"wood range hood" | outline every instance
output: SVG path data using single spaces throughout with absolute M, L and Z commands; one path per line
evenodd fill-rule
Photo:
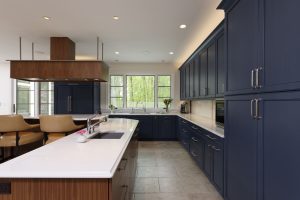
M 10 60 L 10 77 L 14 79 L 26 80 L 31 81 L 48 81 L 85 81 L 108 82 L 108 73 L 109 69 L 107 64 L 105 62 L 97 60 L 83 61 L 79 60 L 75 60 L 75 43 L 67 37 L 50 37 L 50 60 Z

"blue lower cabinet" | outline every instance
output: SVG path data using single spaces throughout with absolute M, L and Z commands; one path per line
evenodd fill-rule
M 154 116 L 154 139 L 159 140 L 175 140 L 177 139 L 176 130 L 176 116 Z
M 205 141 L 202 137 L 195 133 L 194 132 L 191 136 L 190 141 L 190 153 L 191 155 L 197 163 L 202 170 L 204 167 L 204 159 L 205 145 Z

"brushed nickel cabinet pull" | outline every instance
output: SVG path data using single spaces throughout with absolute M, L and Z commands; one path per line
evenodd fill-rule
M 194 137 L 192 137 L 192 139 L 194 142 L 198 142 L 198 140 Z
M 260 113 L 259 106 L 259 101 L 260 103 L 261 99 L 256 99 L 255 103 L 256 111 L 255 110 L 256 114 L 255 112 L 256 118 L 258 120 L 262 118 L 259 113 Z
M 255 118 L 255 116 L 253 114 L 253 110 L 254 106 L 253 105 L 255 100 L 256 102 L 256 99 L 252 99 L 251 102 L 251 116 L 254 120 Z
M 212 137 L 209 135 L 207 135 L 205 136 L 212 140 L 216 140 L 217 138 Z
M 251 87 L 254 88 L 255 88 L 254 83 L 254 70 L 251 70 Z
M 222 149 L 219 149 L 214 146 L 211 147 L 211 148 L 216 151 L 220 151 Z

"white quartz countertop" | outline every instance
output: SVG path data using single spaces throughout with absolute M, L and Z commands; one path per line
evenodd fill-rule
M 96 119 L 102 116 L 107 116 L 110 114 L 100 114 L 102 115 L 98 114 L 99 115 L 93 114 L 71 114 L 71 115 L 73 119 L 73 120 L 78 121 L 85 121 L 89 118 L 95 117 L 92 119 Z M 39 116 L 23 116 L 24 119 L 39 119 Z
M 182 118 L 204 129 L 222 138 L 224 138 L 224 128 L 217 125 L 215 121 L 204 117 L 199 116 L 195 114 L 184 114 L 175 112 L 171 112 L 169 113 L 119 113 L 105 114 L 108 115 L 157 115 L 174 116 L 174 115 Z
M 106 122 L 100 124 L 99 130 L 103 132 L 108 131 L 115 131 L 124 132 L 124 135 L 119 139 L 90 139 L 83 143 L 76 142 L 76 140 L 79 136 L 79 134 L 75 133 L 23 155 L 4 163 L 0 165 L 0 177 L 3 178 L 112 178 L 119 163 L 129 143 L 138 123 L 138 120 L 122 119 L 110 119 Z

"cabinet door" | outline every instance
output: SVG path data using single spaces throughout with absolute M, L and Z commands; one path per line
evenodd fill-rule
M 201 97 L 205 97 L 207 94 L 207 63 L 208 65 L 207 56 L 207 50 L 206 50 L 200 54 L 200 64 L 201 62 L 200 67 L 200 95 Z
M 190 146 L 190 153 L 191 155 L 195 160 L 199 166 L 203 169 L 204 165 L 204 159 L 205 145 L 205 141 L 201 136 L 200 137 L 201 133 L 194 133 L 191 135 Z
M 251 99 L 255 99 L 255 96 L 238 96 L 234 97 L 225 97 L 226 106 L 225 115 L 225 153 L 225 178 L 226 176 L 225 185 L 225 198 L 228 200 L 257 200 L 257 183 L 258 181 L 257 174 L 258 158 L 257 160 L 258 148 L 258 139 L 257 120 L 254 120 L 251 115 Z
M 132 116 L 132 120 L 133 119 L 139 120 L 139 124 L 140 130 L 138 139 L 139 138 L 141 140 L 152 140 L 154 138 L 153 133 L 153 116 Z
M 190 98 L 190 75 L 189 66 L 186 64 L 184 68 L 185 68 L 185 95 L 186 99 Z
M 284 199 L 293 200 L 298 200 L 300 197 L 299 183 L 300 179 L 300 175 L 299 171 L 300 167 L 299 146 L 300 142 L 300 128 L 299 124 L 300 102 L 300 92 L 291 92 L 287 93 L 279 93 L 263 95 L 261 103 L 260 114 L 263 118 L 260 121 L 260 125 L 259 127 L 260 133 L 263 137 L 263 158 L 261 159 L 263 170 L 263 183 L 264 193 L 263 200 L 280 200 Z
M 72 91 L 70 87 L 66 85 L 55 85 L 54 94 L 54 113 L 57 114 L 70 114 L 71 112 L 71 107 L 70 98 L 72 95 L 71 91 Z
M 185 70 L 182 66 L 180 69 L 180 96 L 181 100 L 185 99 Z
M 95 113 L 94 108 L 94 90 L 93 86 L 83 85 L 73 85 L 72 88 L 71 106 L 72 108 L 71 113 L 76 114 L 93 114 Z
M 251 86 L 251 70 L 252 70 L 258 67 L 258 57 L 259 51 L 258 44 L 259 24 L 258 26 L 259 19 L 258 8 L 259 0 L 240 0 L 227 14 L 227 52 L 228 60 L 227 75 L 227 90 L 228 94 L 233 94 L 250 93 L 255 91 Z
M 153 123 L 157 125 L 157 128 L 154 134 L 156 139 L 174 139 L 176 138 L 175 127 L 175 120 L 174 116 L 155 116 L 155 121 L 157 122 Z
M 213 153 L 213 169 L 212 180 L 214 184 L 221 194 L 223 194 L 224 176 L 224 155 L 223 144 L 214 143 L 212 147 Z
M 217 43 L 217 92 L 216 92 L 218 97 L 223 96 L 224 96 L 225 88 L 225 80 L 226 74 L 225 65 L 226 67 L 225 58 L 225 45 L 224 34 L 223 34 L 218 38 Z
M 200 94 L 200 68 L 199 57 L 197 53 L 196 56 L 194 58 L 194 90 L 195 94 L 194 96 L 195 98 L 199 98 Z
M 300 17 L 299 9 L 300 7 L 300 1 L 296 0 L 287 0 L 283 1 L 277 0 L 264 0 L 265 32 L 264 36 L 265 64 L 264 62 L 262 73 L 264 72 L 264 76 L 260 76 L 265 78 L 265 87 L 263 83 L 263 88 L 266 90 L 275 90 L 300 89 L 300 70 L 299 63 L 300 41 L 299 37 L 300 33 L 300 27 L 296 22 Z
M 189 78 L 190 76 L 189 81 L 190 88 L 189 86 L 190 93 L 189 91 L 189 97 L 192 98 L 194 97 L 194 65 L 193 60 L 191 60 L 188 65 L 189 71 Z
M 211 146 L 212 148 L 212 144 L 208 142 L 205 143 L 205 148 L 204 169 L 205 174 L 211 179 L 212 178 L 213 162 L 213 152 Z
M 215 97 L 216 91 L 216 46 L 214 42 L 208 49 L 208 61 L 207 78 L 207 85 L 208 89 L 207 94 L 209 97 Z

